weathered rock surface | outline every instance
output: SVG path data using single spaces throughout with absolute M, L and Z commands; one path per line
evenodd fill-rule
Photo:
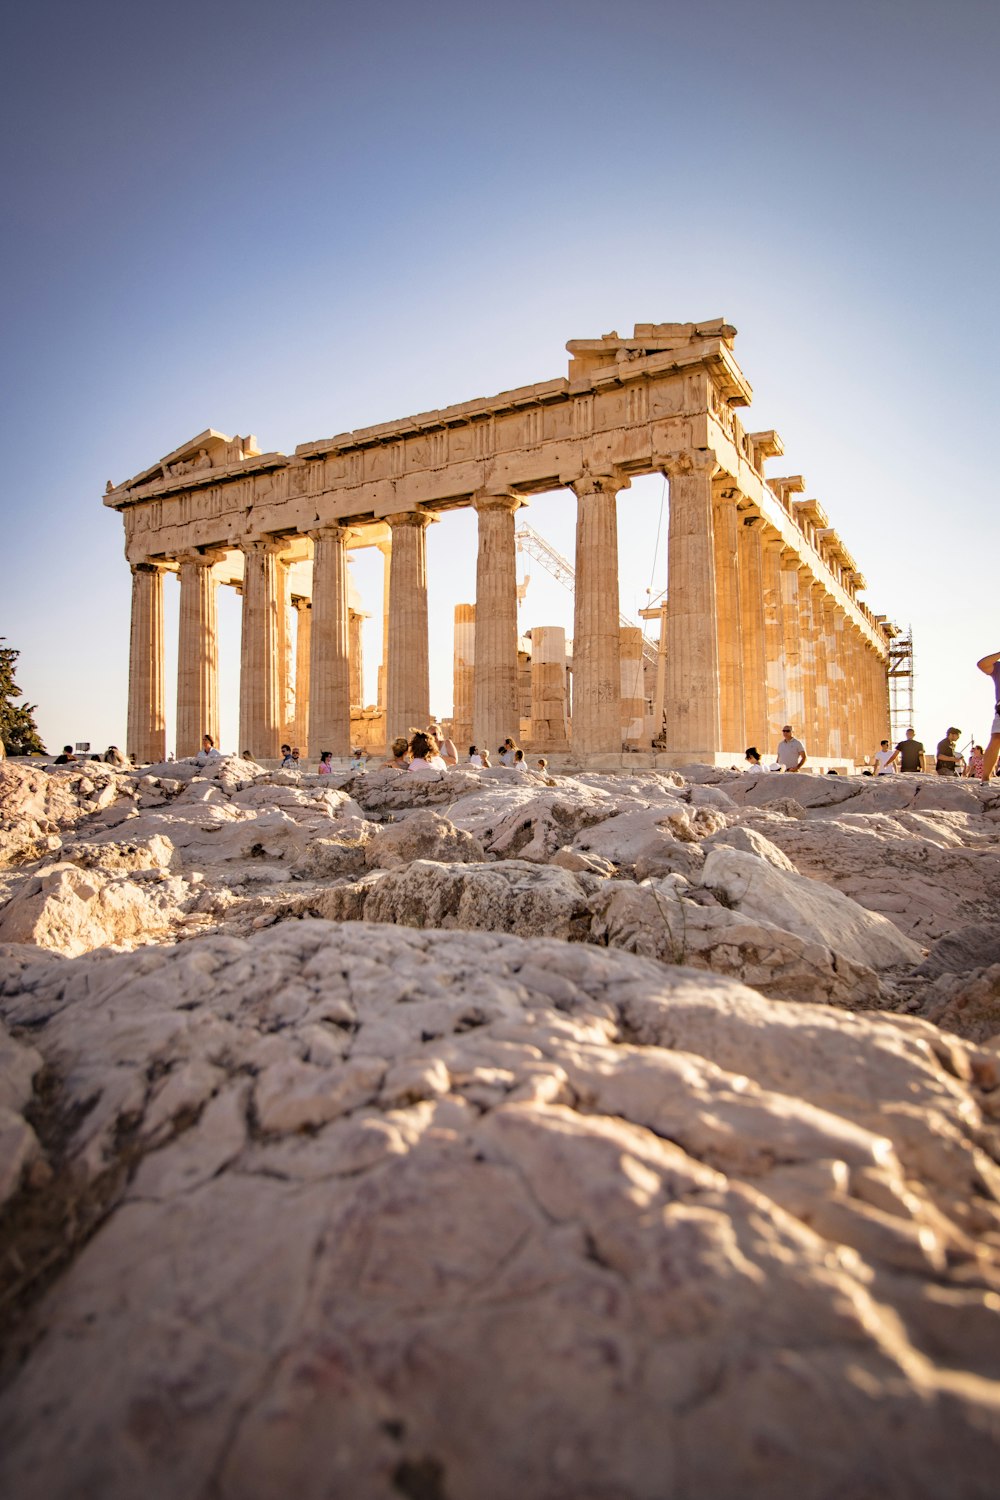
M 0 1398 L 0 1490 L 21 1500 L 135 1497 L 407 1496 L 628 1497 L 902 1495 L 920 1500 L 993 1496 L 1000 1448 L 1000 1177 L 985 1113 L 1000 1087 L 998 1058 L 915 1021 L 770 1001 L 727 979 L 558 941 L 293 920 L 247 941 L 223 937 L 68 962 L 21 947 L 6 950 L 0 1008 L 56 1077 L 67 1131 L 52 1165 L 101 1199 L 103 1220 L 43 1292 L 9 1269 L 22 1312 Z M 10 1205 L 7 1235 L 16 1250 L 18 1226 L 46 1188 L 27 1185 Z

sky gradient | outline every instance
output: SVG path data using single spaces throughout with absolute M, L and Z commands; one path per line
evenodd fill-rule
M 743 425 L 779 430 L 787 451 L 767 472 L 802 474 L 868 579 L 867 604 L 915 633 L 917 734 L 931 744 L 953 723 L 982 740 L 990 731 L 990 686 L 974 662 L 1000 646 L 990 372 L 997 335 L 999 6 L 963 0 L 947 8 L 921 0 L 845 0 L 836 7 L 766 0 L 757 6 L 517 1 L 503 5 L 286 3 L 33 3 L 3 21 L 7 77 L 1 109 L 5 481 L 0 552 L 0 635 L 21 652 L 17 675 L 50 750 L 72 740 L 124 745 L 130 590 L 120 517 L 100 504 L 106 481 L 129 478 L 206 427 L 255 435 L 268 451 L 566 373 L 565 341 L 650 322 L 726 318 L 740 330 L 734 352 L 755 393 Z M 433 711 L 451 708 L 452 605 L 475 597 L 475 521 L 464 513 L 449 515 L 428 534 Z M 631 614 L 665 584 L 665 535 L 653 560 L 663 483 L 654 476 L 620 497 L 622 608 Z M 236 749 L 238 598 L 221 590 L 223 746 Z M 571 598 L 531 563 L 521 626 L 571 623 Z M 525 519 L 572 557 L 574 500 L 567 494 L 535 500 Z M 167 581 L 168 745 L 172 734 L 176 584 Z M 380 561 L 360 557 L 351 571 L 375 616 Z M 373 624 L 366 643 L 371 699 L 379 650 Z

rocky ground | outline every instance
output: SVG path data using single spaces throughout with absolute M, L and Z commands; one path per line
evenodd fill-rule
M 186 761 L 126 774 L 95 763 L 51 769 L 13 760 L 0 765 L 0 1454 L 0 1493 L 22 1500 L 273 1500 L 756 1500 L 933 1500 L 996 1495 L 1000 1430 L 1000 792 L 924 776 L 875 780 L 712 772 L 558 775 L 460 769 L 423 782 L 391 769 L 331 780 L 230 759 L 203 770 Z

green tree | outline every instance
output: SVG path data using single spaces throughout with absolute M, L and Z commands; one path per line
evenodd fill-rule
M 0 738 L 8 755 L 17 756 L 35 752 L 45 754 L 45 748 L 40 738 L 34 716 L 36 704 L 18 704 L 13 701 L 23 696 L 22 689 L 16 685 L 14 673 L 15 664 L 20 654 L 16 649 L 0 644 Z M 0 637 L 0 642 L 4 641 L 6 637 Z

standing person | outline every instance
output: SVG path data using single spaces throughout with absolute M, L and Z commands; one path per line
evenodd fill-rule
M 793 737 L 792 726 L 788 725 L 782 727 L 782 739 L 776 750 L 776 759 L 785 772 L 798 772 L 805 763 L 807 758 L 805 748 L 801 741 Z
M 876 777 L 884 775 L 895 774 L 895 761 L 898 751 L 889 751 L 889 739 L 881 739 L 880 747 L 873 757 L 873 772 Z
M 961 733 L 960 729 L 953 727 L 949 727 L 945 738 L 938 743 L 936 751 L 936 772 L 938 776 L 944 776 L 955 777 L 958 773 L 958 767 L 963 758 L 957 751 L 957 742 Z
M 908 774 L 919 773 L 924 770 L 924 763 L 925 751 L 923 743 L 916 739 L 913 727 L 906 729 L 904 740 L 896 744 L 893 763 L 898 756 L 900 772 Z
M 984 785 L 988 784 L 1000 754 L 1000 650 L 982 658 L 977 664 L 978 668 L 992 679 L 993 684 L 995 708 L 991 729 L 991 735 L 984 752 L 981 780 Z

